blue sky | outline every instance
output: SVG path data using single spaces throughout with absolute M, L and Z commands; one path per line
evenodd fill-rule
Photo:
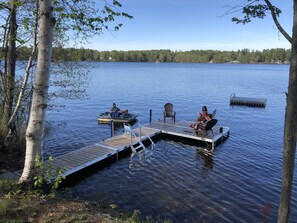
M 135 19 L 120 19 L 123 26 L 120 30 L 112 34 L 107 32 L 101 36 L 96 36 L 90 40 L 89 44 L 84 45 L 84 48 L 89 48 L 99 50 L 138 50 L 167 49 L 181 51 L 204 49 L 225 50 L 235 50 L 247 48 L 253 50 L 260 50 L 274 48 L 284 48 L 289 49 L 290 45 L 286 39 L 279 33 L 273 22 L 270 14 L 264 19 L 256 19 L 246 25 L 231 23 L 231 18 L 235 16 L 240 16 L 240 12 L 227 15 L 223 15 L 233 6 L 243 5 L 247 2 L 244 0 L 120 0 L 123 6 L 122 11 L 129 13 Z M 279 21 L 290 36 L 292 32 L 293 0 L 271 0 L 271 2 L 282 10 Z

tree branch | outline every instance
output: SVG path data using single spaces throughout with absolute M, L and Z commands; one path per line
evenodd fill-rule
M 274 22 L 278 29 L 289 42 L 292 43 L 292 38 L 282 27 L 278 21 L 277 17 L 274 10 L 273 6 L 270 2 L 269 0 L 264 0 L 267 5 L 269 8 L 269 9 L 271 12 L 272 17 Z

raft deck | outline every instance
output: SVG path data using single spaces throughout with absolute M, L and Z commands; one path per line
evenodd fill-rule
M 118 158 L 118 154 L 123 151 L 130 150 L 130 146 L 131 140 L 130 136 L 120 134 L 122 135 L 117 135 L 99 142 L 68 153 L 58 157 L 55 157 L 51 164 L 53 169 L 63 168 L 65 171 L 63 176 L 68 176 L 85 169 L 106 159 L 112 157 Z M 188 121 L 167 122 L 167 123 L 159 121 L 144 125 L 144 126 L 133 129 L 138 138 L 132 138 L 132 145 L 137 146 L 139 140 L 143 142 L 148 140 L 148 136 L 151 138 L 158 136 L 166 135 L 178 141 L 178 139 L 191 140 L 200 145 L 200 143 L 210 143 L 212 151 L 216 145 L 220 143 L 229 136 L 229 127 L 215 126 L 213 128 L 213 134 L 209 130 L 206 135 L 201 136 L 197 135 L 193 128 L 188 126 L 192 123 Z M 21 176 L 22 170 L 15 173 Z
M 233 96 L 231 97 L 230 98 L 230 105 L 240 105 L 256 107 L 266 107 L 266 101 L 268 100 L 261 98 L 257 98 L 241 97 Z

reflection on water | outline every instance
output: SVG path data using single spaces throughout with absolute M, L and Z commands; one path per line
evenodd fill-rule
M 131 155 L 129 161 L 129 169 L 132 171 L 141 170 L 139 169 L 143 168 L 151 163 L 154 159 L 154 146 L 152 145 L 150 145 L 145 148 L 146 149 L 141 149 L 141 150 L 135 153 L 131 153 Z
M 167 140 L 159 140 L 154 148 L 147 147 L 146 151 L 139 152 L 130 157 L 124 158 L 87 178 L 76 185 L 63 191 L 64 196 L 87 200 L 100 200 L 104 198 L 117 205 L 119 210 L 133 211 L 138 208 L 144 215 L 152 215 L 157 222 L 169 218 L 176 222 L 261 222 L 261 218 L 268 222 L 276 222 L 280 195 L 284 114 L 286 102 L 285 94 L 287 87 L 289 66 L 285 65 L 202 64 L 166 64 L 132 63 L 94 63 L 91 83 L 87 90 L 88 98 L 81 101 L 60 101 L 67 106 L 63 111 L 48 111 L 47 116 L 48 121 L 65 122 L 61 131 L 54 131 L 47 135 L 45 142 L 45 152 L 53 154 L 54 157 L 110 137 L 110 125 L 98 125 L 97 118 L 100 113 L 109 109 L 111 103 L 116 102 L 120 107 L 124 107 L 134 114 L 138 114 L 138 120 L 143 124 L 148 123 L 151 108 L 153 121 L 162 119 L 163 105 L 168 102 L 174 104 L 177 120 L 194 121 L 202 105 L 207 105 L 210 111 L 216 109 L 216 116 L 219 125 L 231 127 L 230 137 L 211 154 L 206 154 L 203 149 Z M 229 97 L 232 92 L 239 96 L 267 98 L 267 105 L 265 109 L 241 106 L 229 106 Z M 292 210 L 297 210 L 297 196 L 292 196 Z M 115 128 L 115 134 L 123 134 L 123 128 Z M 297 212 L 291 212 L 291 222 L 297 218 Z M 294 179 L 293 194 L 297 194 L 296 179 Z
M 211 152 L 207 149 L 202 147 L 197 147 L 197 156 L 200 156 L 197 158 L 201 159 L 201 157 L 204 161 L 204 167 L 207 168 L 212 169 L 214 164 L 213 156 L 213 152 Z

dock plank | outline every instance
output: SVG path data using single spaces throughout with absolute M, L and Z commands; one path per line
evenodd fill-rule
M 177 134 L 183 136 L 191 136 L 191 138 L 195 138 L 199 139 L 204 138 L 208 140 L 210 142 L 212 137 L 209 132 L 204 136 L 203 137 L 199 136 L 197 136 L 196 132 L 193 128 L 189 127 L 189 126 L 191 122 L 185 123 L 187 122 L 178 123 L 178 122 L 174 124 L 170 123 L 154 122 L 156 123 L 151 123 L 150 127 L 159 129 L 163 132 L 165 132 L 169 134 Z
M 111 149 L 108 149 L 97 144 L 87 146 L 82 148 L 55 158 L 52 162 L 47 161 L 44 163 L 47 163 L 51 165 L 53 170 L 57 170 L 58 168 L 62 168 L 67 172 L 65 173 L 69 172 L 71 173 L 73 169 L 81 170 L 80 166 L 86 167 L 89 162 L 91 164 L 100 157 L 107 157 L 115 153 L 115 150 Z

